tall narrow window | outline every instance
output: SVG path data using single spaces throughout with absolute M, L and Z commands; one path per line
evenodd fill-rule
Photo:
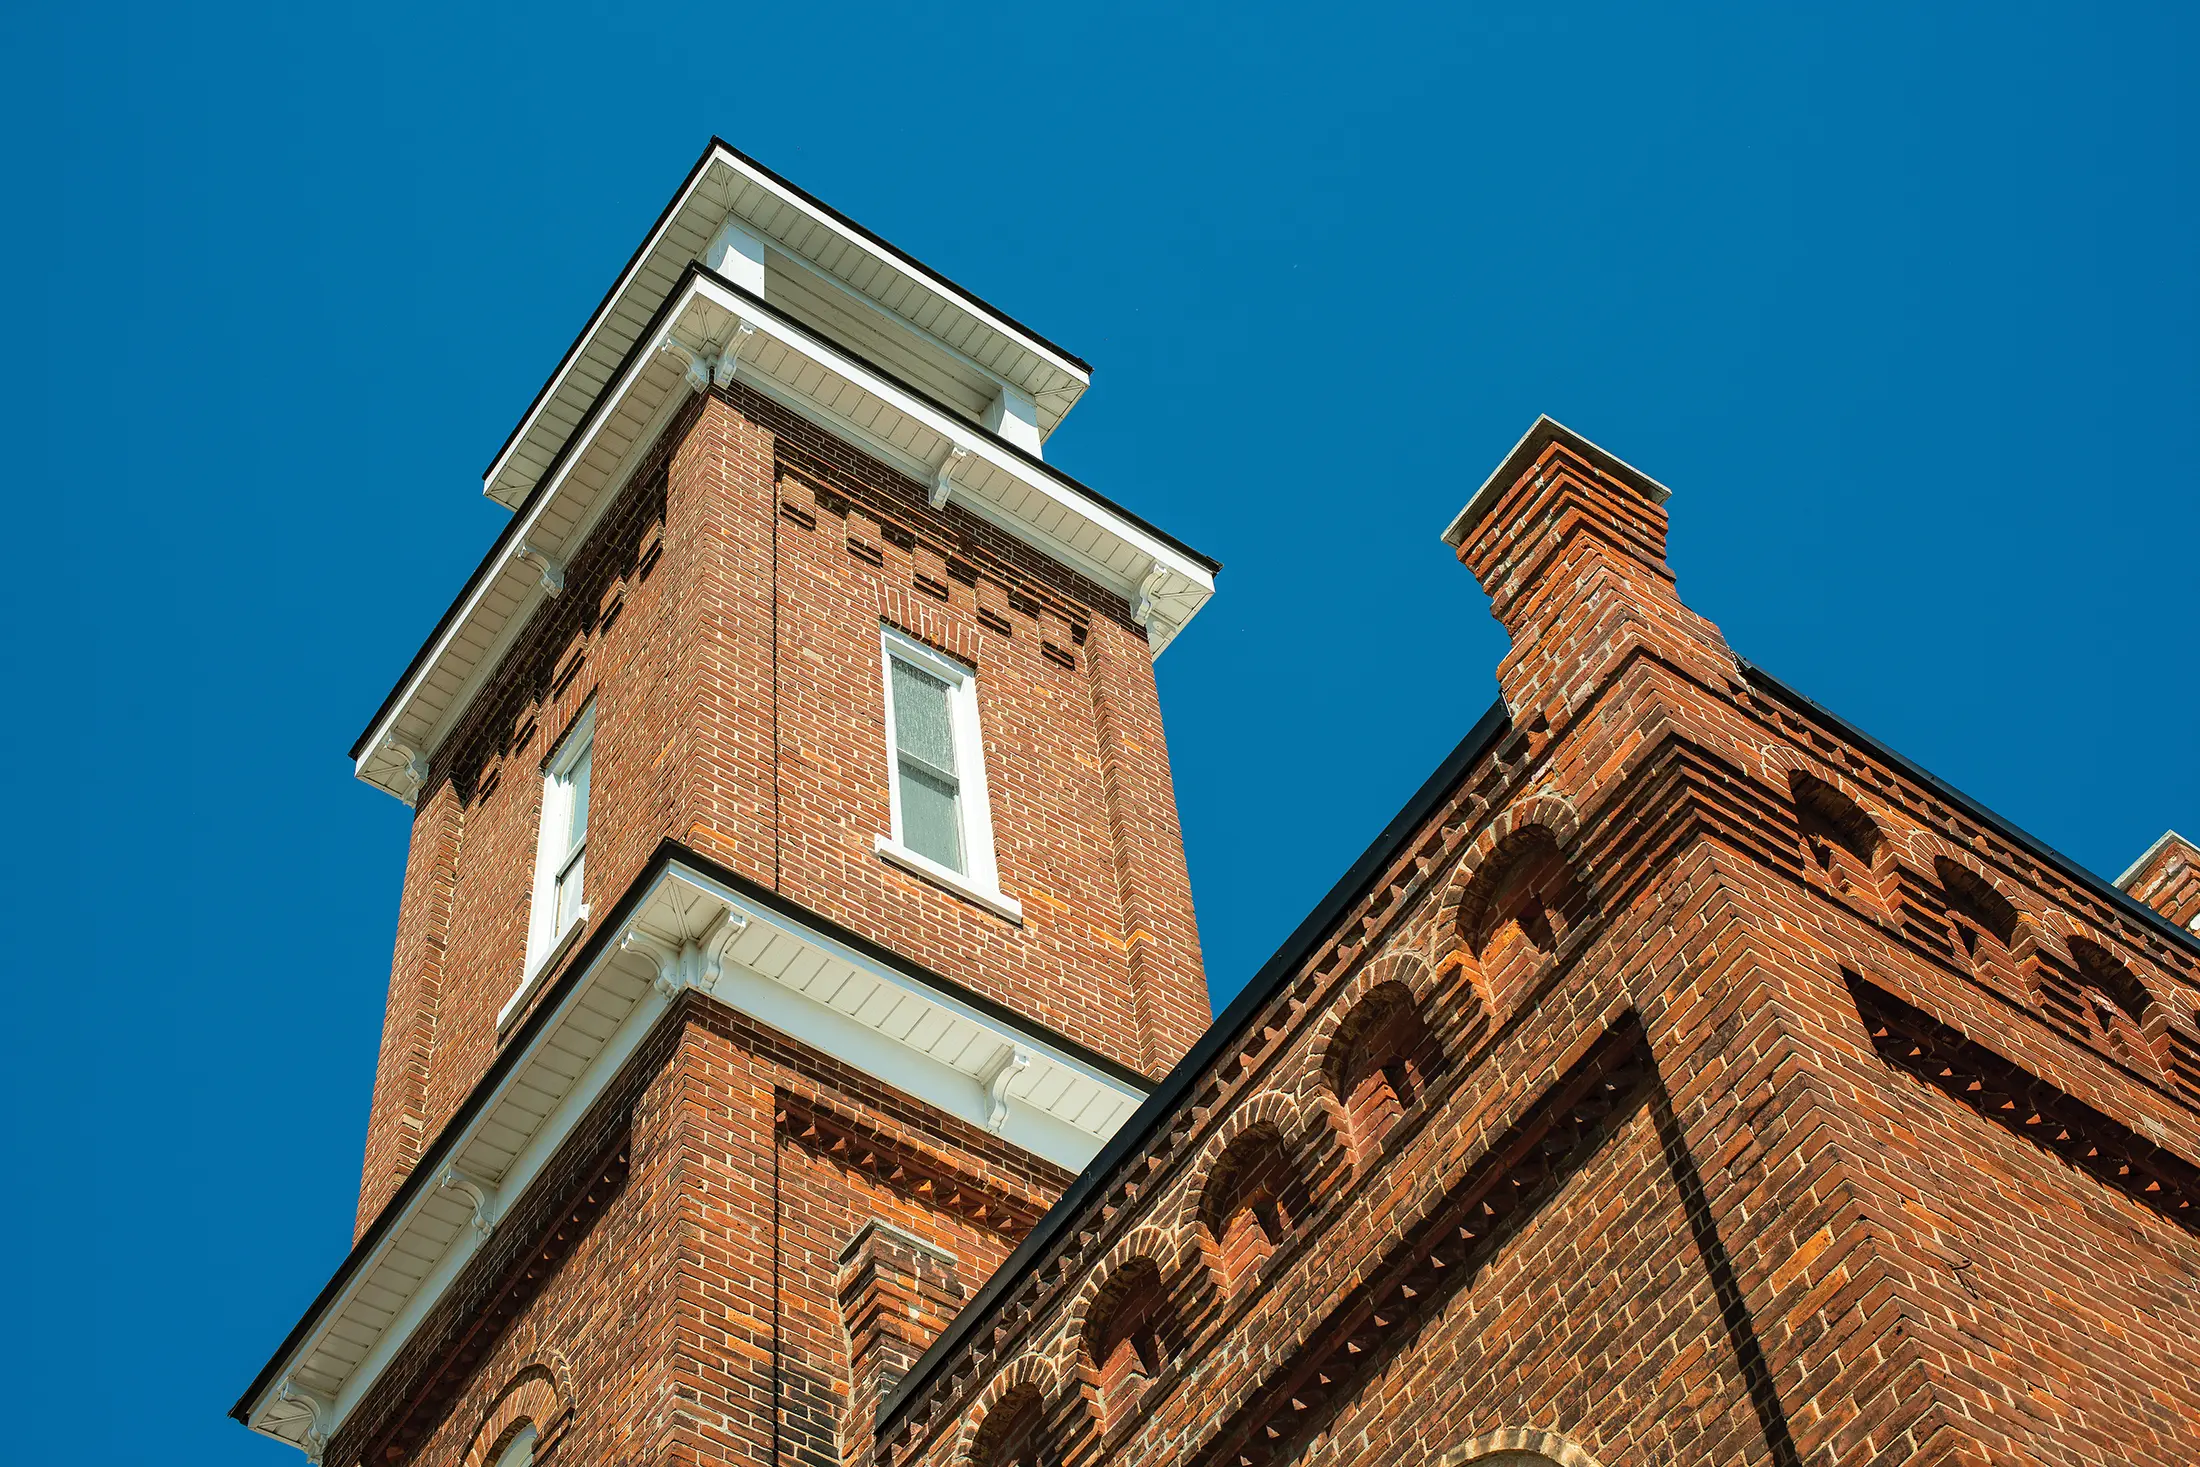
M 594 712 L 592 704 L 580 717 L 545 768 L 542 814 L 528 960 L 530 974 L 589 911 L 584 897 L 589 796 L 592 769 Z
M 1021 920 L 1020 905 L 999 893 L 977 709 L 975 674 L 971 669 L 890 628 L 882 628 L 892 831 L 876 841 L 880 854 L 1012 920 Z

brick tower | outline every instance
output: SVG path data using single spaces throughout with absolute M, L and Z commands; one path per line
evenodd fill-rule
M 1210 1022 L 1152 662 L 1212 593 L 1217 565 L 1045 462 L 1045 439 L 1089 384 L 1087 365 L 720 142 L 712 142 L 485 473 L 485 490 L 514 516 L 352 750 L 359 778 L 411 805 L 412 833 L 352 1250 L 235 1408 L 237 1419 L 328 1464 L 830 1463 L 863 1452 L 881 1399 Z

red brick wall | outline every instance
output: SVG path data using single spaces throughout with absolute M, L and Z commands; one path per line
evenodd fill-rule
M 1121 601 L 957 507 L 932 511 L 919 486 L 743 388 L 691 402 L 567 568 L 567 592 L 543 604 L 439 753 L 416 814 L 358 1215 L 363 1230 L 492 1060 L 500 1043 L 495 1016 L 522 981 L 544 763 L 588 699 L 597 708 L 586 900 L 603 913 L 668 835 L 960 983 L 1127 1064 L 1158 1076 L 1205 1029 L 1209 1012 L 1149 649 Z M 1025 909 L 1021 927 L 882 861 L 871 842 L 890 828 L 878 627 L 883 618 L 975 665 L 1000 883 Z
M 2180 926 L 2188 926 L 2200 918 L 2200 850 L 2173 833 L 2143 866 L 2124 885 L 2124 889 Z
M 1499 673 L 1514 722 L 1188 1093 L 1177 1116 L 1131 1154 L 944 1370 L 917 1390 L 876 1449 L 881 1464 L 960 1465 L 996 1403 L 1041 1400 L 1049 1451 L 1070 1462 L 1201 1464 L 1440 1462 L 1524 1443 L 1561 1461 L 2110 1463 L 2190 1460 L 2200 1449 L 2200 1067 L 2200 964 L 2191 950 L 1961 810 L 1750 673 L 1678 598 L 1663 558 L 1664 511 L 1641 490 L 1555 443 L 1516 481 L 1461 549 L 1517 640 Z M 1243 1136 L 1280 1133 L 1310 1205 L 1248 1282 L 1205 1202 Z M 1117 1276 L 1151 1264 L 1165 1281 L 1167 1362 L 1134 1406 L 1084 1341 Z M 1403 1029 L 1389 998 L 1404 987 L 1427 1028 L 1414 1097 L 1372 1116 L 1362 1081 Z M 2001 901 L 1967 899 L 2000 934 L 1974 945 L 1950 910 L 1974 880 Z

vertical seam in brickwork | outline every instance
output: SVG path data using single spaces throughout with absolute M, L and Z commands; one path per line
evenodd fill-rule
M 777 510 L 779 501 L 777 447 L 775 441 L 771 475 L 769 520 L 771 539 L 770 604 L 772 812 L 771 819 L 773 858 L 773 890 L 781 890 L 782 829 L 781 756 L 780 702 L 782 694 L 779 661 L 780 639 L 780 557 L 783 522 Z

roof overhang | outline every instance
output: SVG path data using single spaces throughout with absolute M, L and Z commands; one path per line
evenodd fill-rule
M 732 282 L 691 263 L 644 330 L 637 334 L 605 387 L 352 750 L 356 776 L 402 798 L 411 798 L 429 761 L 555 579 L 549 568 L 568 562 L 698 379 L 740 380 L 928 484 L 943 485 L 953 500 L 1129 602 L 1158 654 L 1212 595 L 1217 564 L 878 366 L 828 341 Z
M 314 1460 L 520 1197 L 678 998 L 692 987 L 796 1040 L 828 1053 L 947 1114 L 984 1128 L 1071 1172 L 1082 1168 L 1143 1100 L 1149 1084 L 978 999 L 889 962 L 887 954 L 848 936 L 668 845 L 522 1027 L 476 1091 L 231 1412 L 254 1430 L 301 1447 Z
M 1497 500 L 1538 458 L 1550 444 L 1556 441 L 1600 470 L 1646 495 L 1654 504 L 1664 504 L 1671 492 L 1663 484 L 1546 415 L 1541 415 L 1451 521 L 1442 535 L 1443 542 L 1457 550 L 1472 528 Z
M 1065 416 L 1090 382 L 1090 366 L 715 137 L 484 473 L 484 492 L 508 506 L 519 506 L 558 457 L 638 338 L 723 224 L 732 218 L 805 274 L 830 282 L 852 299 L 884 312 L 927 349 L 991 380 L 1012 385 L 1034 400 L 1042 439 Z

